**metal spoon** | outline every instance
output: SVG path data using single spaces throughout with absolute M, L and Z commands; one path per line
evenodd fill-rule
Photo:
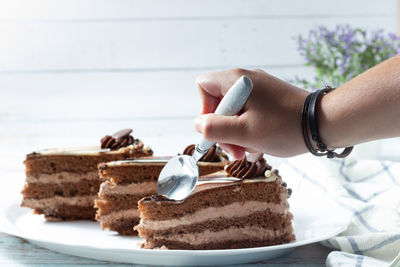
M 169 160 L 160 173 L 157 186 L 158 194 L 174 200 L 182 200 L 189 196 L 196 185 L 199 175 L 197 163 L 201 158 L 209 149 L 214 143 L 203 138 L 200 141 L 196 146 L 195 150 L 192 156 L 184 155 L 180 155 Z M 244 106 L 252 90 L 253 85 L 250 79 L 246 76 L 242 76 L 235 82 L 223 98 L 217 108 L 214 114 L 231 116 L 236 115 Z

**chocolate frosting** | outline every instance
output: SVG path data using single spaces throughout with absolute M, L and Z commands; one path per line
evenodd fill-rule
M 228 164 L 225 169 L 226 173 L 231 176 L 243 179 L 253 178 L 261 176 L 263 176 L 265 171 L 267 170 L 271 170 L 273 168 L 267 164 L 265 159 L 261 156 L 260 158 L 252 162 L 248 161 L 246 157 L 240 160 L 236 160 Z
M 107 148 L 111 148 L 109 149 L 114 150 L 131 145 L 135 143 L 135 141 L 132 135 L 130 135 L 132 131 L 132 129 L 125 129 L 115 133 L 111 136 L 107 135 L 101 139 L 101 147 L 102 149 Z
M 208 151 L 200 160 L 200 161 L 205 162 L 220 162 L 224 159 L 228 159 L 226 155 L 222 152 L 222 149 L 214 144 Z M 184 155 L 193 155 L 195 149 L 195 145 L 193 144 L 186 147 L 183 152 Z

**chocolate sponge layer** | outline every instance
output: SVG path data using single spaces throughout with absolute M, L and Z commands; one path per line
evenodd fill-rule
M 280 203 L 287 198 L 287 193 L 286 188 L 281 186 L 281 180 L 279 177 L 275 182 L 267 183 L 263 182 L 257 183 L 244 183 L 240 182 L 227 184 L 205 184 L 201 186 L 197 186 L 196 189 L 192 195 L 183 201 L 171 201 L 156 196 L 143 198 L 139 202 L 139 207 L 141 214 L 141 219 L 158 220 L 175 219 L 185 215 L 190 214 L 207 207 L 221 207 L 235 202 L 256 201 L 262 201 L 274 203 Z
M 109 216 L 114 216 L 110 213 L 126 210 L 138 209 L 138 201 L 144 197 L 157 193 L 156 183 L 159 175 L 168 160 L 163 158 L 163 161 L 150 161 L 160 159 L 159 157 L 150 157 L 148 158 L 142 158 L 139 162 L 131 161 L 102 163 L 98 165 L 100 177 L 103 182 L 102 186 L 106 186 L 110 189 L 107 192 L 100 190 L 99 194 L 99 198 L 94 202 L 97 209 L 96 220 L 100 221 L 102 228 L 108 228 L 122 235 L 137 235 L 137 232 L 132 229 L 139 223 L 139 217 L 125 217 L 123 218 L 116 216 L 110 220 Z M 133 184 L 140 184 L 146 182 L 154 182 L 154 190 L 151 192 L 148 191 L 140 193 L 126 193 L 122 194 L 112 190 L 112 185 L 125 186 Z M 199 173 L 206 174 L 222 170 L 226 162 L 199 162 Z M 108 215 L 107 220 L 103 217 Z M 146 159 L 150 160 L 146 162 Z
M 99 147 L 85 147 L 45 150 L 28 154 L 24 162 L 27 179 L 22 191 L 23 199 L 21 205 L 25 207 L 33 208 L 35 214 L 44 214 L 47 220 L 66 220 L 89 219 L 94 220 L 95 210 L 93 200 L 90 204 L 78 206 L 64 204 L 60 205 L 54 197 L 66 199 L 63 202 L 68 203 L 68 198 L 90 196 L 93 198 L 97 195 L 101 182 L 98 175 L 97 168 L 98 164 L 103 162 L 148 156 L 152 155 L 151 149 L 147 148 L 143 149 L 143 144 L 140 142 L 130 147 L 124 147 L 118 150 L 109 151 L 105 150 L 99 150 Z M 46 202 L 37 202 L 33 207 L 32 199 L 37 200 L 46 199 Z
M 204 177 L 189 197 L 180 201 L 170 200 L 162 196 L 152 196 L 144 198 L 139 201 L 139 208 L 141 220 L 139 225 L 134 228 L 138 230 L 140 237 L 144 238 L 143 248 L 192 249 L 198 250 L 209 249 L 227 249 L 266 246 L 286 243 L 295 240 L 292 224 L 293 215 L 288 211 L 289 206 L 287 200 L 290 194 L 278 173 L 274 172 L 268 177 L 257 177 L 253 179 L 238 180 L 227 176 L 223 172 Z

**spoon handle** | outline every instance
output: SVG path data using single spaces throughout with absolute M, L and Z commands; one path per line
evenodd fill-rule
M 241 76 L 232 86 L 225 95 L 222 99 L 214 113 L 218 115 L 232 116 L 237 114 L 244 106 L 252 90 L 253 86 L 252 82 L 250 78 L 246 76 Z M 202 137 L 200 141 L 196 147 L 193 157 L 198 161 L 209 149 L 214 143 Z

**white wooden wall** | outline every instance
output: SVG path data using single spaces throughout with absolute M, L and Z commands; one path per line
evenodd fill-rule
M 297 52 L 294 36 L 305 33 L 312 27 L 318 25 L 334 26 L 339 23 L 348 23 L 370 29 L 384 28 L 389 31 L 396 32 L 396 0 L 371 1 L 359 0 L 305 0 L 301 1 L 277 0 L 234 1 L 230 0 L 194 0 L 190 1 L 180 0 L 167 1 L 159 0 L 141 1 L 49 0 L 34 1 L 30 0 L 3 0 L 0 5 L 0 86 L 2 102 L 0 109 L 0 118 L 75 118 L 128 118 L 148 116 L 193 116 L 198 113 L 199 103 L 194 85 L 194 78 L 201 73 L 235 67 L 261 67 L 283 78 L 290 78 L 297 74 L 311 74 L 302 67 L 302 61 Z M 111 104 L 113 108 L 105 108 Z
M 388 31 L 396 32 L 396 0 L 367 1 L 363 0 L 304 0 L 300 1 L 278 0 L 254 0 L 250 1 L 228 0 L 145 0 L 35 0 L 1 0 L 0 5 L 0 143 L 12 147 L 17 145 L 26 152 L 44 145 L 55 146 L 85 143 L 104 134 L 122 127 L 133 127 L 138 137 L 147 138 L 157 146 L 162 143 L 175 142 L 168 138 L 175 135 L 181 143 L 191 142 L 193 138 L 192 120 L 199 112 L 200 104 L 194 84 L 195 77 L 201 73 L 237 67 L 253 68 L 260 67 L 282 78 L 292 78 L 295 74 L 310 77 L 312 72 L 302 66 L 303 62 L 296 50 L 295 36 L 306 33 L 314 26 L 323 25 L 331 27 L 345 23 L 370 29 L 383 28 Z

